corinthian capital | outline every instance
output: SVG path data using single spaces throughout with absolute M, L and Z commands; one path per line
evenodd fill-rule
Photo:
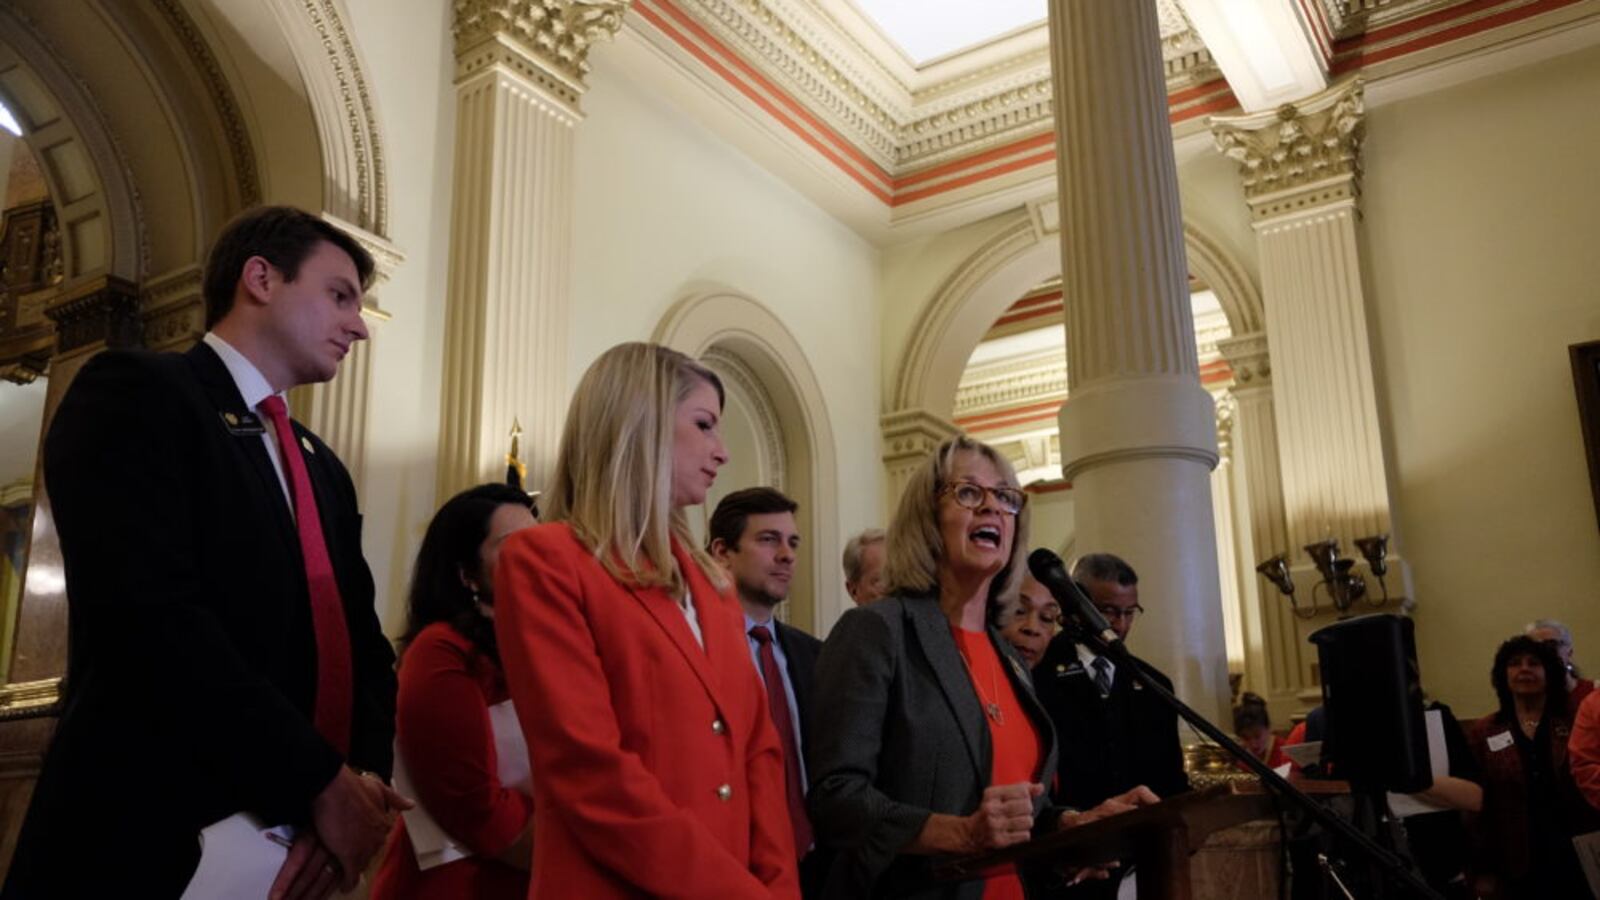
M 531 57 L 570 81 L 580 85 L 590 69 L 586 57 L 594 43 L 612 37 L 621 27 L 623 14 L 632 0 L 453 0 L 455 48 L 458 59 L 485 42 L 506 39 L 520 46 Z
M 1212 116 L 1210 124 L 1218 150 L 1239 164 L 1248 201 L 1342 176 L 1360 179 L 1360 149 L 1365 127 L 1362 80 L 1356 77 L 1297 103 L 1283 105 L 1274 110 L 1238 116 Z

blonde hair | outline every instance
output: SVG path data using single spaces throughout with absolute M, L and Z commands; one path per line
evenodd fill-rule
M 938 588 L 938 567 L 945 551 L 939 524 L 939 498 L 957 456 L 964 453 L 976 453 L 988 460 L 996 469 L 1006 485 L 1021 490 L 1014 469 L 1008 460 L 991 446 L 961 434 L 943 443 L 908 479 L 889 529 L 886 547 L 885 574 L 887 593 L 925 594 Z M 1025 570 L 1025 556 L 1028 551 L 1029 511 L 1025 504 L 1016 516 L 1011 554 L 1006 564 L 991 580 L 988 600 L 991 605 L 1018 590 Z
M 687 583 L 671 552 L 675 538 L 719 589 L 725 586 L 725 576 L 693 539 L 684 510 L 671 506 L 676 406 L 699 384 L 706 383 L 717 389 L 719 408 L 725 400 L 722 383 L 715 374 L 683 353 L 654 343 L 623 343 L 605 352 L 587 369 L 574 392 L 562 434 L 548 498 L 547 522 L 564 522 L 617 580 L 639 586 L 662 587 L 681 595 Z

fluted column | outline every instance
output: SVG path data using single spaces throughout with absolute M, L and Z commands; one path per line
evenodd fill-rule
M 880 418 L 884 462 L 886 469 L 886 518 L 893 517 L 906 482 L 919 465 L 942 443 L 960 433 L 960 429 L 947 420 L 922 409 L 914 409 L 887 413 Z
M 1116 552 L 1139 571 L 1141 603 L 1149 610 L 1132 635 L 1133 650 L 1170 674 L 1179 693 L 1204 713 L 1220 717 L 1227 707 L 1227 673 L 1210 480 L 1217 457 L 1212 397 L 1200 386 L 1175 165 L 1154 2 L 1051 0 L 1050 14 L 1069 389 L 1060 417 L 1063 475 L 1074 483 L 1078 552 Z
M 1267 698 L 1271 708 L 1284 714 L 1303 705 L 1299 694 L 1313 688 L 1309 668 L 1310 655 L 1286 600 L 1253 571 L 1256 563 L 1289 549 L 1285 524 L 1275 411 L 1273 407 L 1273 370 L 1266 334 L 1257 332 L 1220 341 L 1217 346 L 1234 372 L 1232 449 L 1237 503 L 1244 521 L 1238 523 L 1239 574 L 1247 688 Z
M 512 0 L 454 0 L 457 112 L 448 298 L 444 350 L 438 478 L 439 496 L 503 474 L 507 437 L 515 421 L 522 423 L 528 488 L 543 488 L 550 472 L 563 423 L 567 383 L 574 128 L 582 119 L 579 106 L 591 43 L 616 33 L 628 0 L 547 0 L 538 4 Z
M 1298 577 L 1310 569 L 1301 547 L 1328 537 L 1337 537 L 1347 555 L 1355 556 L 1354 538 L 1391 531 L 1391 509 L 1363 277 L 1360 196 L 1360 149 L 1365 127 L 1361 80 L 1354 79 L 1300 102 L 1262 113 L 1211 120 L 1218 148 L 1240 163 L 1244 190 L 1258 240 L 1267 335 L 1273 348 L 1273 406 L 1277 423 L 1287 546 Z

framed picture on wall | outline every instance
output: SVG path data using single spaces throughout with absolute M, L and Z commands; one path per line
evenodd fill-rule
M 1600 523 L 1600 340 L 1569 346 L 1581 425 L 1587 458 L 1590 481 L 1596 507 L 1597 523 Z

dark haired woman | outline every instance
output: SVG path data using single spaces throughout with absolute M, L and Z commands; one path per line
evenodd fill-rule
M 1589 897 L 1571 840 L 1580 826 L 1581 802 L 1566 762 L 1570 727 L 1565 669 L 1553 645 L 1520 635 L 1504 642 L 1496 653 L 1490 677 L 1499 700 L 1499 711 L 1467 724 L 1467 740 L 1482 776 L 1483 812 L 1474 820 L 1476 889 L 1487 900 L 1553 900 Z
M 533 803 L 527 785 L 502 784 L 491 710 L 509 699 L 493 628 L 493 575 L 501 543 L 511 533 L 536 524 L 527 494 L 503 484 L 485 484 L 457 494 L 440 509 L 428 527 L 415 563 L 409 599 L 409 618 L 400 665 L 397 713 L 397 754 L 425 818 L 413 813 L 396 825 L 371 895 L 374 900 L 411 900 L 415 898 L 478 898 L 520 900 L 528 893 Z
M 1245 692 L 1233 710 L 1234 731 L 1240 744 L 1271 768 L 1276 769 L 1291 762 L 1283 749 L 1283 739 L 1272 732 L 1266 701 L 1257 694 Z

